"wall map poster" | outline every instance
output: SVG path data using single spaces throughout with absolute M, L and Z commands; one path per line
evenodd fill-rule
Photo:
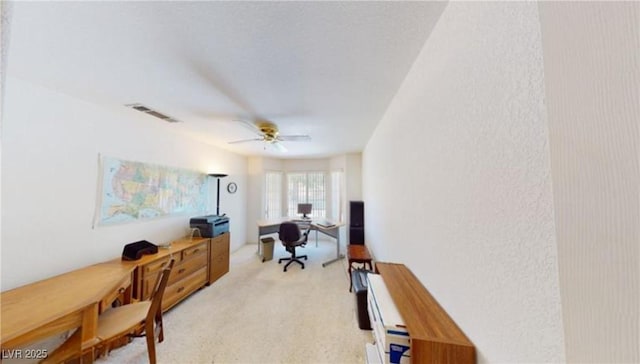
M 187 170 L 101 156 L 101 183 L 96 220 L 99 225 L 104 225 L 137 221 L 166 216 L 191 213 L 205 213 L 208 199 L 207 174 Z

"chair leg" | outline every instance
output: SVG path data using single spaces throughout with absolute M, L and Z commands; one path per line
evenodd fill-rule
M 290 259 L 288 263 L 286 264 L 284 268 L 284 272 L 286 272 L 289 265 L 295 262 L 301 265 L 302 269 L 306 268 L 305 267 L 304 263 L 297 259 Z
M 164 338 L 163 332 L 163 328 L 162 313 L 159 311 L 155 318 L 156 326 L 154 333 L 154 336 L 158 337 L 158 341 L 159 343 L 163 342 Z
M 149 363 L 152 364 L 156 364 L 155 340 L 154 329 L 154 324 L 152 319 L 151 321 L 146 323 L 146 329 L 145 327 L 146 335 L 147 347 L 149 358 Z
M 297 256 L 295 247 L 293 247 L 293 250 L 289 252 L 291 252 L 291 257 L 284 258 L 280 258 L 278 262 L 279 264 L 284 261 L 288 261 L 288 262 L 284 267 L 283 271 L 286 272 L 289 265 L 295 262 L 299 263 L 302 267 L 303 270 L 305 267 L 304 263 L 300 260 L 300 258 L 304 258 L 305 260 L 309 260 L 308 259 L 307 255 L 305 255 Z

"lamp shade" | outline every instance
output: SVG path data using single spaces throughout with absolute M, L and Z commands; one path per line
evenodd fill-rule
M 228 176 L 227 174 L 215 173 L 211 173 L 207 175 L 215 178 L 222 178 Z

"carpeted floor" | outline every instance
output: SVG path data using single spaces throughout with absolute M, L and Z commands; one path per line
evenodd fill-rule
M 364 343 L 373 341 L 371 332 L 359 330 L 357 323 L 354 294 L 348 291 L 349 284 L 345 259 L 322 268 L 322 263 L 336 257 L 335 241 L 320 240 L 317 248 L 314 241 L 298 251 L 298 255 L 306 254 L 310 257 L 305 263 L 305 270 L 294 262 L 285 273 L 276 260 L 289 255 L 277 240 L 273 260 L 262 263 L 256 253 L 257 245 L 245 245 L 232 254 L 230 272 L 212 285 L 197 292 L 165 314 L 165 342 L 156 345 L 159 363 L 364 363 Z M 99 359 L 96 363 L 148 363 L 145 339 L 139 338 L 123 348 L 112 351 L 109 356 Z

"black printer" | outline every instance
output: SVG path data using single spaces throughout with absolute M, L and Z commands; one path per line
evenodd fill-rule
M 190 227 L 199 229 L 202 237 L 215 237 L 229 231 L 229 218 L 224 215 L 221 216 L 217 215 L 205 215 L 207 216 L 194 217 L 190 219 Z

